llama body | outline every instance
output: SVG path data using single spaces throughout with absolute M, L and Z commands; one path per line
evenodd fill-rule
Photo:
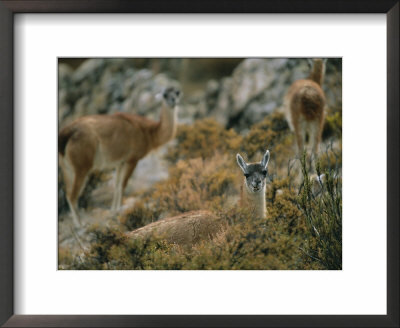
M 238 165 L 242 169 L 244 176 L 244 183 L 241 189 L 241 198 L 240 205 L 249 208 L 256 218 L 267 218 L 267 211 L 265 198 L 266 188 L 266 179 L 268 172 L 268 164 L 270 156 L 268 149 L 259 163 L 246 163 L 240 154 L 236 156 Z
M 227 225 L 226 221 L 209 211 L 203 210 L 199 210 L 197 211 L 186 212 L 176 216 L 162 219 L 149 224 L 130 232 L 125 235 L 129 238 L 150 238 L 152 237 L 161 238 L 172 244 L 191 247 L 203 241 L 211 240 L 219 234 L 225 232 Z
M 88 175 L 92 170 L 116 168 L 115 189 L 111 210 L 115 211 L 121 206 L 123 191 L 139 160 L 145 156 L 152 150 L 171 140 L 174 136 L 176 131 L 177 105 L 180 93 L 177 89 L 169 88 L 163 93 L 164 99 L 159 122 L 153 121 L 138 115 L 119 113 L 112 115 L 97 115 L 82 117 L 73 122 L 60 131 L 58 143 L 58 149 L 60 157 L 60 163 L 64 176 L 67 200 L 70 208 L 74 224 L 81 225 L 77 209 L 77 201 L 86 181 Z
M 324 111 L 326 102 L 325 95 L 321 87 L 323 81 L 325 70 L 325 60 L 315 58 L 312 62 L 312 69 L 308 79 L 299 80 L 294 82 L 289 89 L 284 99 L 284 111 L 291 130 L 295 133 L 298 149 L 300 153 L 304 150 L 306 135 L 308 133 L 310 142 L 312 145 L 312 150 L 314 154 L 318 153 L 321 138 L 325 115 Z
M 246 185 L 243 185 L 241 189 L 241 194 L 240 203 L 241 207 L 245 207 L 249 209 L 254 216 L 258 218 L 267 218 L 267 212 L 265 198 L 266 186 L 262 187 L 259 192 L 255 193 L 250 191 Z

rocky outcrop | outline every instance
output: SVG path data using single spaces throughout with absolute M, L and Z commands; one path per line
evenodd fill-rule
M 69 122 L 79 117 L 86 115 L 100 114 L 120 112 L 129 112 L 144 115 L 155 118 L 162 101 L 155 96 L 167 87 L 172 86 L 179 87 L 179 83 L 169 78 L 163 73 L 155 75 L 148 69 L 135 69 L 132 65 L 129 59 L 88 59 L 81 64 L 74 72 L 64 64 L 59 65 L 59 123 L 61 127 Z
M 161 101 L 155 96 L 168 86 L 179 87 L 180 82 L 170 76 L 180 77 L 184 80 L 182 89 L 190 90 L 183 98 L 179 113 L 179 122 L 184 123 L 191 123 L 196 119 L 211 116 L 227 128 L 234 128 L 239 131 L 245 131 L 253 124 L 258 122 L 282 105 L 284 95 L 289 87 L 294 81 L 308 76 L 309 67 L 306 59 L 295 59 L 279 58 L 267 59 L 249 58 L 241 61 L 233 70 L 232 74 L 218 79 L 212 79 L 200 84 L 188 78 L 195 79 L 193 74 L 182 74 L 194 68 L 198 73 L 200 63 L 192 59 L 181 60 L 173 59 L 152 59 L 149 68 L 135 68 L 136 61 L 129 59 L 87 59 L 75 71 L 65 64 L 59 64 L 59 122 L 61 126 L 80 116 L 93 114 L 112 113 L 120 111 L 140 114 L 152 118 L 157 118 Z M 341 101 L 341 69 L 337 61 L 330 59 L 327 64 L 327 71 L 323 86 L 329 106 Z

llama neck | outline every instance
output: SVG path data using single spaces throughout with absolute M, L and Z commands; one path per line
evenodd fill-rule
M 176 132 L 177 112 L 177 107 L 173 108 L 174 109 L 168 108 L 164 103 L 161 109 L 160 120 L 157 126 L 155 131 L 154 142 L 154 148 L 164 144 L 170 140 L 174 137 Z
M 265 188 L 266 190 L 265 184 L 261 191 L 257 193 L 255 193 L 251 192 L 248 188 L 245 181 L 243 188 L 242 189 L 242 204 L 248 207 L 254 215 L 255 218 L 261 218 L 266 219 L 267 217 L 267 213 L 265 197 Z
M 324 63 L 321 61 L 317 61 L 319 62 L 314 62 L 313 67 L 313 68 L 310 74 L 309 79 L 312 80 L 320 85 L 322 85 L 324 77 L 324 73 L 325 67 Z

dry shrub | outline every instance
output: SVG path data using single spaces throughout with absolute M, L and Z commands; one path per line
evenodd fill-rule
M 318 161 L 318 165 L 321 172 L 324 173 L 327 171 L 330 172 L 335 172 L 335 174 L 340 174 L 342 165 L 342 143 L 337 141 L 335 146 L 332 138 L 331 142 L 327 144 L 327 145 L 323 151 L 319 156 Z
M 237 194 L 238 180 L 235 158 L 231 156 L 215 154 L 214 157 L 207 159 L 198 158 L 186 160 L 180 160 L 176 165 L 171 167 L 169 173 L 169 178 L 156 184 L 149 192 L 144 195 L 139 203 L 135 205 L 133 209 L 121 217 L 121 222 L 130 230 L 134 229 L 167 216 L 171 216 L 190 211 L 204 209 L 219 211 L 224 207 L 231 196 Z
M 236 133 L 233 129 L 227 130 L 213 119 L 211 118 L 206 118 L 201 120 L 197 120 L 193 125 L 183 125 L 179 126 L 175 140 L 176 140 L 176 145 L 170 147 L 166 158 L 170 163 L 175 163 L 179 160 L 184 159 L 197 158 L 199 157 L 204 159 L 212 157 L 216 152 L 223 153 L 234 153 L 238 151 L 242 143 L 242 137 Z
M 140 238 L 127 238 L 126 235 L 117 230 L 94 227 L 92 247 L 81 259 L 69 260 L 63 264 L 63 268 L 76 269 L 190 269 L 202 270 L 206 269 L 229 270 L 244 269 L 248 270 L 327 269 L 341 269 L 341 204 L 340 181 L 327 177 L 325 191 L 319 195 L 312 194 L 311 184 L 308 172 L 304 171 L 305 182 L 300 190 L 290 186 L 290 177 L 274 180 L 268 186 L 267 198 L 268 219 L 254 219 L 248 210 L 237 206 L 219 212 L 219 216 L 227 222 L 228 226 L 211 240 L 207 238 L 194 246 L 189 248 L 169 243 L 167 239 L 152 235 L 147 235 Z M 193 168 L 197 170 L 207 161 L 197 159 Z M 176 169 L 181 169 L 181 164 L 187 170 L 191 161 L 182 161 Z M 169 201 L 173 201 L 174 197 L 164 200 L 170 209 Z M 182 203 L 179 207 L 187 203 L 182 198 L 177 200 Z M 183 172 L 174 172 L 177 176 L 181 176 Z M 192 192 L 190 187 L 186 192 Z
M 269 150 L 281 143 L 281 142 L 289 132 L 289 128 L 285 118 L 282 113 L 273 113 L 265 117 L 263 121 L 253 126 L 243 141 L 243 145 L 247 154 L 249 158 L 253 158 L 258 152 L 264 152 L 267 146 Z
M 272 166 L 279 167 L 287 164 L 287 159 L 293 157 L 293 136 L 289 129 L 286 119 L 282 113 L 273 113 L 265 117 L 263 121 L 253 126 L 252 127 L 249 132 L 244 138 L 242 148 L 247 155 L 249 160 L 258 161 L 267 148 L 269 149 L 273 157 L 271 162 Z
M 156 236 L 146 236 L 142 238 L 129 238 L 117 229 L 94 228 L 92 246 L 85 256 L 73 260 L 63 255 L 60 260 L 65 262 L 62 268 L 77 269 L 219 269 L 282 269 L 341 269 L 341 149 L 337 145 L 338 140 L 333 137 L 333 141 L 320 156 L 317 168 L 318 174 L 326 173 L 326 184 L 319 194 L 313 194 L 311 178 L 305 167 L 302 175 L 288 170 L 288 159 L 293 158 L 292 135 L 283 116 L 279 114 L 271 114 L 258 124 L 254 125 L 246 136 L 242 137 L 232 130 L 226 130 L 211 119 L 200 120 L 191 126 L 183 126 L 179 128 L 176 145 L 168 150 L 167 158 L 170 163 L 169 178 L 156 184 L 140 196 L 134 207 L 119 217 L 124 230 L 133 230 L 164 218 L 195 210 L 210 210 L 228 223 L 227 229 L 217 233 L 212 240 L 206 239 L 189 248 L 170 243 Z M 259 161 L 266 148 L 271 150 L 270 180 L 267 185 L 268 220 L 254 219 L 247 210 L 232 205 L 237 198 L 242 180 L 242 175 L 236 163 L 235 154 L 239 151 L 248 155 L 249 160 Z M 301 178 L 303 183 L 299 186 Z
M 68 267 L 72 269 L 95 270 L 132 269 L 150 269 L 149 265 L 154 262 L 153 256 L 157 257 L 161 253 L 166 254 L 171 246 L 160 240 L 150 240 L 146 239 L 140 240 L 130 239 L 117 229 L 93 227 L 90 232 L 92 235 L 92 241 L 90 250 L 85 253 L 82 257 L 75 259 L 73 264 Z
M 307 231 L 306 227 L 304 217 L 297 203 L 298 193 L 296 189 L 290 187 L 290 178 L 288 177 L 283 179 L 277 179 L 270 183 L 267 192 L 267 206 L 269 219 L 277 223 L 285 225 L 287 233 L 303 234 Z
M 137 201 L 133 207 L 121 215 L 119 217 L 119 222 L 124 226 L 126 230 L 134 230 L 152 222 L 157 221 L 160 217 L 162 213 L 158 208 L 159 207 L 154 206 L 153 202 L 146 202 L 141 199 Z
M 63 269 L 67 268 L 73 264 L 74 262 L 74 257 L 70 249 L 63 247 L 59 247 L 58 250 L 58 257 L 59 269 Z
M 215 238 L 198 243 L 192 248 L 182 247 L 175 244 L 170 244 L 164 239 L 154 238 L 127 238 L 117 230 L 101 229 L 93 231 L 93 241 L 91 249 L 80 259 L 69 265 L 68 269 L 172 269 L 207 270 L 212 269 L 221 270 L 254 269 L 261 270 L 288 269 L 323 268 L 318 261 L 312 261 L 304 260 L 304 252 L 305 242 L 308 237 L 307 230 L 302 233 L 303 229 L 290 228 L 292 222 L 288 219 L 253 220 L 246 211 L 235 208 L 225 213 L 227 221 L 231 223 L 225 231 L 221 231 Z M 301 220 L 297 220 L 297 224 L 302 224 Z
M 326 115 L 325 120 L 322 136 L 324 140 L 329 138 L 332 137 L 341 138 L 342 132 L 342 112 L 340 107 L 340 110 L 334 111 L 331 112 Z

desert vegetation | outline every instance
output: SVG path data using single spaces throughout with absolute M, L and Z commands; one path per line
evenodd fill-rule
M 73 229 L 68 218 L 68 207 L 64 199 L 62 175 L 59 179 L 59 269 L 74 270 L 132 269 L 299 270 L 340 270 L 342 265 L 341 85 L 341 61 L 336 59 L 328 60 L 324 89 L 328 104 L 319 155 L 310 166 L 308 153 L 298 154 L 294 136 L 281 109 L 284 95 L 290 85 L 297 79 L 308 77 L 306 59 L 267 60 L 248 59 L 228 62 L 233 66 L 230 73 L 226 62 L 219 76 L 206 76 L 190 86 L 191 74 L 183 76 L 179 69 L 179 63 L 171 62 L 171 70 L 164 60 L 160 69 L 133 69 L 135 63 L 109 60 L 90 66 L 86 60 L 75 70 L 62 63 L 59 74 L 60 110 L 60 128 L 82 115 L 95 114 L 95 107 L 81 106 L 82 98 L 89 103 L 104 91 L 106 95 L 103 108 L 110 108 L 107 112 L 122 111 L 129 100 L 133 112 L 149 89 L 154 93 L 165 86 L 182 84 L 184 93 L 179 111 L 179 122 L 175 139 L 145 159 L 128 184 L 121 210 L 115 214 L 109 211 L 113 186 L 109 179 L 113 174 L 112 170 L 92 174 L 79 201 L 84 213 L 85 228 Z M 241 153 L 247 162 L 260 161 L 267 148 L 270 152 L 265 200 L 268 211 L 266 218 L 257 218 L 246 208 L 239 205 L 240 191 L 244 177 L 236 161 L 236 154 Z M 212 235 L 195 232 L 188 243 L 177 243 L 158 233 L 148 233 L 148 225 L 157 225 L 162 219 L 176 220 L 192 211 L 204 212 L 215 227 Z M 157 105 L 153 103 L 146 106 L 148 115 L 157 117 Z M 117 82 L 125 86 L 117 98 Z M 190 62 L 183 66 L 190 71 Z M 203 94 L 196 91 L 202 86 Z M 137 91 L 137 98 L 131 95 Z M 85 91 L 79 89 L 80 84 Z

